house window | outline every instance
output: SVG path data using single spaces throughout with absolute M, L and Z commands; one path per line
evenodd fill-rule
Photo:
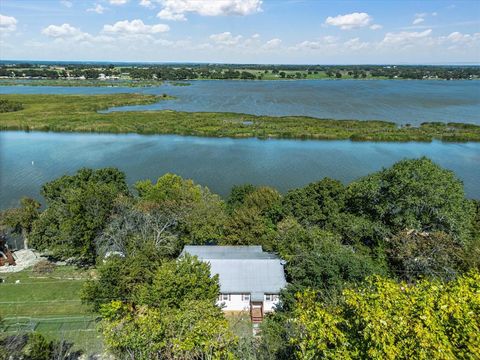
M 221 301 L 230 301 L 230 294 L 221 294 Z
M 250 301 L 250 294 L 242 294 L 242 301 Z
M 265 301 L 277 301 L 279 298 L 277 294 L 265 294 Z

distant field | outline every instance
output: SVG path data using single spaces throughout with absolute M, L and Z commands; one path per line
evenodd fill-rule
M 480 126 L 460 123 L 425 123 L 419 127 L 399 126 L 391 122 L 380 121 L 336 120 L 297 116 L 272 117 L 233 113 L 222 113 L 162 111 L 150 111 L 98 113 L 99 110 L 117 106 L 149 104 L 171 97 L 159 97 L 151 95 L 133 94 L 89 95 L 0 95 L 0 100 L 21 104 L 22 110 L 0 113 L 0 130 L 119 133 L 158 134 L 171 134 L 195 136 L 243 138 L 253 137 L 261 139 L 276 138 L 367 141 L 431 141 L 435 139 L 446 141 L 480 141 Z
M 96 328 L 96 318 L 80 300 L 80 291 L 89 273 L 70 266 L 62 266 L 57 268 L 50 275 L 37 275 L 30 269 L 15 273 L 0 273 L 5 282 L 0 284 L 0 318 L 4 319 L 0 326 L 0 336 L 18 334 L 23 332 L 36 331 L 50 338 L 59 340 L 63 339 L 75 343 L 75 348 L 83 349 L 90 353 L 102 351 L 102 340 Z

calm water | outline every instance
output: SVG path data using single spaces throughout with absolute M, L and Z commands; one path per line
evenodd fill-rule
M 417 124 L 426 121 L 461 122 L 480 124 L 480 81 L 412 81 L 378 80 L 308 80 L 291 81 L 192 81 L 190 86 L 174 86 L 167 84 L 153 88 L 65 87 L 0 86 L 0 93 L 103 94 L 107 93 L 136 92 L 152 94 L 167 94 L 177 96 L 177 100 L 163 101 L 151 105 L 124 107 L 114 110 L 154 110 L 167 109 L 183 111 L 236 112 L 264 115 L 303 115 L 323 118 L 368 120 L 373 119 L 393 121 L 402 124 L 406 123 Z
M 167 172 L 173 172 L 207 186 L 213 191 L 225 196 L 234 184 L 250 183 L 274 186 L 282 191 L 301 186 L 326 176 L 338 179 L 347 183 L 359 177 L 388 166 L 401 159 L 428 156 L 442 166 L 455 171 L 464 182 L 468 196 L 480 199 L 480 143 L 446 144 L 440 142 L 426 143 L 361 143 L 346 141 L 312 141 L 202 138 L 197 137 L 87 134 L 0 132 L 0 208 L 13 207 L 21 196 L 39 197 L 40 185 L 66 173 L 73 174 L 79 167 L 98 167 L 114 166 L 126 172 L 129 184 L 141 179 L 155 179 Z

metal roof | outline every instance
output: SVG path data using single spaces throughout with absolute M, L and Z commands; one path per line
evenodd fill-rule
M 261 246 L 185 246 L 181 256 L 187 253 L 191 255 L 196 256 L 201 260 L 210 263 L 212 275 L 219 274 L 220 289 L 222 293 L 270 293 L 277 294 L 286 284 L 282 260 L 273 254 L 263 252 Z
M 263 251 L 261 246 L 215 246 L 208 245 L 204 246 L 185 246 L 183 253 L 187 252 L 191 255 L 197 256 L 200 259 L 270 259 L 279 259 L 276 255 L 264 252 Z

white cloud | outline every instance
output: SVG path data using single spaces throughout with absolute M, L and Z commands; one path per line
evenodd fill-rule
M 264 49 L 270 50 L 278 48 L 281 45 L 282 41 L 282 40 L 278 38 L 274 38 L 266 42 L 263 46 Z
M 352 50 L 355 51 L 363 49 L 368 47 L 369 45 L 369 43 L 360 41 L 361 40 L 357 37 L 358 38 L 353 38 L 347 41 L 343 44 L 348 50 Z
M 124 35 L 143 35 L 156 34 L 166 32 L 170 29 L 168 25 L 164 24 L 147 25 L 143 23 L 143 21 L 139 19 L 137 19 L 130 21 L 126 20 L 122 21 L 119 21 L 112 25 L 104 25 L 103 32 Z
M 153 8 L 154 6 L 151 0 L 140 0 L 139 5 L 147 8 Z
M 371 30 L 377 30 L 383 28 L 383 26 L 378 24 L 374 24 L 369 27 Z
M 262 11 L 261 8 L 262 0 L 180 0 L 158 0 L 163 7 L 156 17 L 167 20 L 186 20 L 186 13 L 195 13 L 204 16 L 220 16 L 235 15 L 244 16 Z
M 332 44 L 336 42 L 338 39 L 338 38 L 334 36 L 328 35 L 329 36 L 325 36 L 322 38 L 324 42 L 328 44 Z
M 42 30 L 42 34 L 48 37 L 53 38 L 57 41 L 67 40 L 65 39 L 73 40 L 79 42 L 86 42 L 88 43 L 94 41 L 108 41 L 107 37 L 95 37 L 87 33 L 83 32 L 78 28 L 74 27 L 67 23 L 60 25 L 50 25 Z
M 104 7 L 100 4 L 95 4 L 95 6 L 87 9 L 87 12 L 96 12 L 98 14 L 103 14 L 106 9 L 105 7 Z
M 63 0 L 59 2 L 61 3 L 61 4 L 66 7 L 69 8 L 73 7 L 73 3 L 71 1 L 65 0 Z
M 317 41 L 304 41 L 296 45 L 299 49 L 317 49 L 321 48 L 323 44 Z
M 342 30 L 346 30 L 363 27 L 369 26 L 374 19 L 368 14 L 364 12 L 360 13 L 359 12 L 355 12 L 350 14 L 340 15 L 333 17 L 327 17 L 324 24 L 328 25 L 340 27 Z
M 392 45 L 410 43 L 418 39 L 422 39 L 428 37 L 432 33 L 432 29 L 428 29 L 421 32 L 411 32 L 405 31 L 394 33 L 390 32 L 386 33 L 382 43 L 388 45 Z
M 291 47 L 290 49 L 295 50 L 311 50 L 328 49 L 332 49 L 337 47 L 337 44 L 338 38 L 333 36 L 324 36 L 324 37 L 318 40 L 314 41 L 309 41 L 307 40 L 299 43 Z
M 229 32 L 222 32 L 224 33 L 215 34 L 211 34 L 209 38 L 217 44 L 222 45 L 230 46 L 235 45 L 239 43 L 242 37 L 241 35 L 234 36 Z
M 456 44 L 465 44 L 470 45 L 477 41 L 480 41 L 480 33 L 468 34 L 464 34 L 457 31 L 450 33 L 447 37 L 443 37 L 439 40 L 442 41 L 446 40 L 449 42 Z
M 127 3 L 129 1 L 127 0 L 109 0 L 109 3 L 112 5 L 123 5 Z
M 413 25 L 417 25 L 425 21 L 425 19 L 420 17 L 421 18 L 415 18 L 412 23 Z
M 79 29 L 74 27 L 67 23 L 62 24 L 64 25 L 50 25 L 42 30 L 42 34 L 43 34 L 49 37 L 58 38 L 71 37 L 76 36 L 82 33 Z
M 16 30 L 16 26 L 18 22 L 14 17 L 4 15 L 0 14 L 0 32 L 12 32 Z

